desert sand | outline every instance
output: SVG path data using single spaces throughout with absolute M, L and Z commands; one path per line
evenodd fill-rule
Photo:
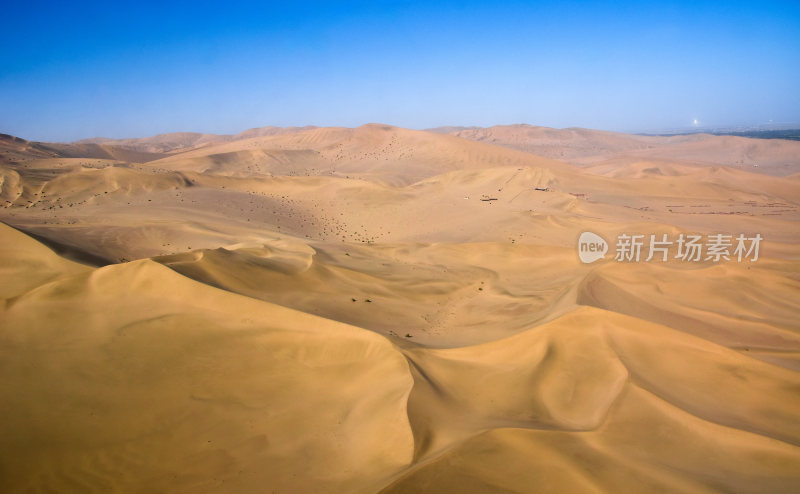
M 418 131 L 371 123 L 357 128 L 262 128 L 228 136 L 181 133 L 138 139 L 94 139 L 67 144 L 41 143 L 0 135 L 0 492 L 297 492 L 786 493 L 800 492 L 800 142 L 705 135 L 648 137 L 588 130 L 514 126 Z M 610 255 L 590 265 L 579 262 L 576 241 L 582 231 L 596 232 L 612 244 L 620 233 L 762 235 L 759 260 L 618 262 Z

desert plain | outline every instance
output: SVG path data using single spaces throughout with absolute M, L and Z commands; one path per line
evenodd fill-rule
M 340 493 L 419 492 L 622 493 L 800 493 L 800 141 L 710 135 L 642 136 L 583 129 L 554 129 L 524 125 L 418 130 L 371 124 L 355 128 L 258 128 L 235 135 L 180 133 L 133 139 L 40 143 L 3 135 L 0 144 L 0 492 Z M 758 258 L 687 260 L 677 257 L 674 244 L 666 259 L 615 260 L 615 242 L 623 234 L 762 236 Z M 590 264 L 580 262 L 577 241 L 588 230 L 610 243 L 606 257 Z

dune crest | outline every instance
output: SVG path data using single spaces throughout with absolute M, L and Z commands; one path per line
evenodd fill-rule
M 178 133 L 137 140 L 96 140 L 55 146 L 3 136 L 0 164 L 0 368 L 0 491 L 7 492 L 636 492 L 797 492 L 800 482 L 800 284 L 798 261 L 800 192 L 796 162 L 783 162 L 785 144 L 693 137 L 655 138 L 589 131 L 534 128 L 447 129 L 452 135 L 371 124 L 356 128 L 256 129 L 232 136 Z M 676 256 L 675 244 L 666 258 L 614 261 L 619 238 L 632 234 L 677 239 L 679 235 L 762 235 L 760 258 L 687 261 Z M 577 242 L 584 231 L 608 243 L 608 253 L 589 265 L 580 261 Z M 765 158 L 765 174 L 729 163 L 730 154 L 718 153 L 718 143 Z M 531 153 L 549 146 L 572 151 L 561 161 Z

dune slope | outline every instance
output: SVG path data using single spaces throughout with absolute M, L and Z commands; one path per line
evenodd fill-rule
M 798 484 L 800 375 L 675 329 L 595 308 L 575 308 L 552 321 L 491 342 L 451 349 L 432 349 L 282 307 L 216 289 L 181 276 L 150 260 L 65 273 L 9 299 L 0 316 L 2 376 L 4 490 L 108 491 L 117 489 L 222 492 L 262 492 L 265 486 L 277 492 L 455 491 L 468 486 L 474 492 L 654 491 L 701 492 L 791 492 Z M 3 227 L 3 245 L 13 242 L 52 260 L 46 248 Z M 52 267 L 28 264 L 29 274 L 50 273 Z
M 0 356 L 0 492 L 735 492 L 792 493 L 800 489 L 800 180 L 729 165 L 723 152 L 710 161 L 670 157 L 637 136 L 572 131 L 573 144 L 552 144 L 578 154 L 594 149 L 602 159 L 584 168 L 480 140 L 373 124 L 355 128 L 254 129 L 235 136 L 171 134 L 140 140 L 93 140 L 59 149 L 4 136 L 0 178 Z M 612 259 L 619 234 L 763 236 L 758 260 L 683 261 L 672 250 L 665 260 L 621 262 Z M 610 245 L 605 259 L 581 264 L 575 242 L 585 230 L 601 235 Z

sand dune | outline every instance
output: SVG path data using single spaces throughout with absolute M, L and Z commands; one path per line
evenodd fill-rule
M 145 260 L 101 269 L 42 285 L 12 300 L 2 313 L 3 383 L 0 387 L 4 406 L 2 462 L 7 473 L 0 481 L 5 491 L 54 489 L 63 491 L 154 490 L 206 491 L 259 490 L 266 484 L 277 490 L 347 490 L 370 485 L 409 462 L 413 444 L 403 402 L 412 384 L 404 359 L 383 338 L 372 333 L 207 287 L 182 277 L 160 265 Z M 59 314 L 68 307 L 71 317 L 48 320 L 47 314 Z M 46 360 L 30 360 L 37 353 Z
M 275 160 L 272 153 L 295 153 L 291 158 L 297 175 L 325 175 L 343 177 L 363 178 L 393 185 L 406 185 L 425 178 L 456 170 L 506 166 L 539 166 L 566 169 L 562 163 L 521 152 L 466 141 L 455 137 L 376 124 L 369 124 L 355 129 L 343 128 L 323 128 L 243 139 L 200 147 L 151 163 L 169 169 L 184 169 L 188 166 L 197 166 L 198 161 L 210 165 L 219 162 L 244 160 L 246 165 L 257 166 L 260 162 L 267 172 Z
M 164 153 L 142 151 L 121 146 L 108 145 L 102 142 L 50 143 L 34 142 L 0 133 L 0 163 L 6 164 L 13 163 L 20 164 L 34 159 L 49 158 L 73 158 L 106 159 L 139 162 L 150 161 L 162 157 Z
M 755 139 L 732 136 L 718 136 L 707 134 L 680 135 L 667 137 L 634 135 L 578 128 L 556 129 L 526 125 L 509 125 L 484 128 L 441 128 L 432 130 L 461 137 L 467 139 L 525 151 L 579 165 L 614 163 L 623 160 L 661 159 L 682 162 L 695 166 L 708 166 L 723 165 L 766 174 L 785 176 L 795 172 L 800 154 L 800 142 L 780 139 Z
M 227 142 L 255 137 L 291 133 L 307 130 L 315 128 L 314 127 L 265 127 L 249 129 L 236 135 L 223 135 L 203 133 L 181 132 L 162 134 L 150 137 L 121 139 L 99 138 L 94 138 L 77 141 L 73 144 L 99 144 L 116 147 L 139 152 L 164 154 L 181 152 L 192 148 L 215 143 Z
M 0 492 L 797 492 L 800 486 L 800 279 L 798 272 L 800 172 L 780 141 L 728 140 L 729 154 L 710 136 L 654 138 L 572 129 L 567 132 L 539 128 L 449 129 L 452 135 L 373 124 L 355 128 L 254 129 L 232 137 L 185 133 L 135 140 L 95 140 L 58 147 L 4 136 L 0 144 L 0 322 Z M 614 262 L 614 241 L 619 233 L 763 235 L 758 262 Z M 596 232 L 611 243 L 607 259 L 582 265 L 575 250 L 582 231 Z M 765 162 L 764 171 L 729 163 L 743 148 Z

